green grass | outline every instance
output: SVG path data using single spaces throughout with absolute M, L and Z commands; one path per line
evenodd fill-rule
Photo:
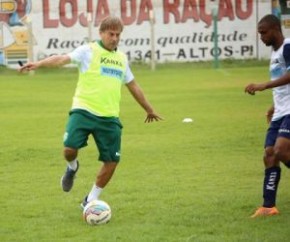
M 81 151 L 79 157 L 81 164 L 73 190 L 69 193 L 63 193 L 60 187 L 60 179 L 66 166 L 62 156 L 62 137 L 76 83 L 76 70 L 41 70 L 32 75 L 21 75 L 12 70 L 0 69 L 0 122 L 1 126 L 0 153 L 1 160 L 0 179 L 1 188 L 0 209 L 0 240 L 4 242 L 17 241 L 37 242 L 41 241 L 68 242 L 90 241 L 113 242 L 228 242 L 250 241 L 255 242 L 289 241 L 290 233 L 290 192 L 289 188 L 290 172 L 283 167 L 277 202 L 281 215 L 272 218 L 250 219 L 250 215 L 262 201 L 262 183 L 264 170 L 262 161 L 264 137 L 267 126 L 265 118 L 266 109 L 271 105 L 271 91 L 266 91 L 253 96 L 246 95 L 243 90 L 247 83 L 268 80 L 267 65 L 253 62 L 246 66 L 241 62 L 240 64 L 224 63 L 222 69 L 214 70 L 208 64 L 170 64 L 157 67 L 156 72 L 151 72 L 147 66 L 134 65 L 133 69 L 136 79 L 157 111 L 165 120 L 157 123 L 144 124 L 145 114 L 124 87 L 121 105 L 121 118 L 123 125 L 122 160 L 113 179 L 104 191 L 101 198 L 109 203 L 113 212 L 112 220 L 109 224 L 97 227 L 88 226 L 82 219 L 79 204 L 91 188 L 100 164 L 97 160 L 98 155 L 92 139 L 88 140 L 90 145 Z M 181 123 L 184 117 L 193 118 L 193 123 Z

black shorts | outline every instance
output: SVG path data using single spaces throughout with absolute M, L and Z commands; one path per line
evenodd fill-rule
M 266 135 L 265 143 L 264 147 L 267 147 L 274 146 L 278 137 L 284 137 L 290 139 L 290 115 L 287 115 L 276 121 L 273 121 L 271 122 Z

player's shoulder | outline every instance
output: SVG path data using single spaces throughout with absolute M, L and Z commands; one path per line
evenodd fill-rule
M 128 62 L 127 55 L 126 53 L 118 48 L 114 51 L 120 56 L 121 56 L 122 59 L 126 61 L 124 62 Z
M 283 54 L 284 56 L 286 52 L 288 57 L 289 53 L 290 53 L 290 38 L 286 38 L 284 39 L 283 48 L 283 52 L 282 50 Z
M 79 46 L 70 53 L 69 52 L 69 57 L 70 55 L 72 59 L 78 59 L 82 56 L 88 55 L 91 51 L 91 47 L 87 43 Z
M 127 62 L 127 56 L 123 51 L 119 50 L 116 51 L 120 54 L 118 55 L 121 55 Z
M 87 43 L 79 46 L 70 53 L 68 55 L 73 63 L 80 63 L 89 61 L 92 51 L 90 46 Z
M 90 52 L 92 48 L 90 44 L 91 43 L 86 43 L 84 44 L 83 44 L 76 48 L 75 51 L 84 52 Z
M 285 38 L 284 41 L 284 45 L 289 45 L 290 43 L 290 38 Z

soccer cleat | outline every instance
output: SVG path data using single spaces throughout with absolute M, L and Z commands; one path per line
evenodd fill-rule
M 271 216 L 279 214 L 279 212 L 277 208 L 275 207 L 268 208 L 266 207 L 261 207 L 259 208 L 258 208 L 255 212 L 251 217 L 251 218 L 262 217 Z
M 80 205 L 83 210 L 88 203 L 87 198 L 89 197 L 87 196 L 86 196 Z
M 63 190 L 63 191 L 68 192 L 70 191 L 73 185 L 75 177 L 75 175 L 77 172 L 79 168 L 79 163 L 77 160 L 77 169 L 75 171 L 71 169 L 68 166 L 67 168 L 64 175 L 62 176 L 61 181 L 62 186 Z

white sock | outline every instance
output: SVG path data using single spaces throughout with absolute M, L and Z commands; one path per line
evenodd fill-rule
M 73 170 L 76 171 L 77 167 L 77 159 L 74 160 L 69 162 L 68 163 L 68 167 Z
M 87 201 L 89 202 L 93 200 L 98 200 L 99 196 L 101 193 L 103 189 L 104 188 L 101 188 L 97 186 L 94 184 L 88 196 Z

